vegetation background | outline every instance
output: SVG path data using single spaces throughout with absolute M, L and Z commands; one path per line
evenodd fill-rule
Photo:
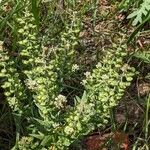
M 1 0 L 0 3 L 0 100 L 0 150 L 65 150 L 69 149 L 80 150 L 122 150 L 150 150 L 150 42 L 150 0 L 49 0 Z

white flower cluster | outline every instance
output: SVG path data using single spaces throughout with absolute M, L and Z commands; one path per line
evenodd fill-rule
M 73 64 L 72 69 L 73 73 L 74 72 L 79 70 L 79 66 L 77 64 Z
M 32 90 L 36 89 L 37 85 L 36 81 L 35 81 L 31 79 L 27 79 L 25 83 L 28 88 Z
M 59 94 L 55 99 L 54 106 L 55 104 L 56 108 L 60 108 L 58 109 L 64 108 L 67 101 L 66 97 L 63 95 Z

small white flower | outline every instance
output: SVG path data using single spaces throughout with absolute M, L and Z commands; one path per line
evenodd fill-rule
M 100 77 L 104 80 L 110 79 L 109 78 L 109 76 L 105 74 Z
M 74 72 L 78 70 L 79 70 L 79 66 L 77 64 L 73 64 L 72 69 L 73 73 Z
M 82 80 L 81 84 L 83 85 L 87 84 L 87 81 L 86 80 Z
M 87 72 L 83 74 L 87 77 L 90 77 L 91 73 L 89 72 Z
M 64 132 L 68 135 L 72 134 L 74 131 L 74 129 L 72 127 L 66 126 L 64 130 Z
M 124 64 L 122 68 L 120 69 L 124 72 L 126 72 L 129 67 L 129 65 L 128 64 Z
M 102 66 L 103 65 L 99 62 L 96 66 L 96 68 L 101 68 Z
M 60 124 L 55 122 L 54 124 L 53 122 L 53 127 L 56 128 L 60 126 Z
M 56 107 L 60 109 L 60 108 L 64 108 L 65 103 L 66 105 L 67 100 L 65 96 L 60 94 L 55 98 L 55 102 L 54 103 Z
M 31 79 L 27 79 L 26 81 L 26 85 L 29 89 L 34 90 L 37 86 L 37 85 L 36 81 L 35 81 Z

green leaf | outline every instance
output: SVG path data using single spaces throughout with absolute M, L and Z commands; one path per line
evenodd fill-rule
M 130 36 L 127 41 L 127 43 L 130 43 L 132 41 L 135 36 L 140 30 L 144 25 L 144 24 L 150 20 L 150 13 L 149 13 L 142 23 L 138 26 Z
M 137 16 L 138 11 L 137 10 L 131 13 L 131 14 L 127 16 L 127 19 L 130 19 L 136 16 Z
M 46 146 L 52 141 L 52 137 L 54 136 L 50 135 L 47 135 L 49 136 L 45 136 L 41 143 L 42 146 Z
M 44 134 L 28 134 L 31 136 L 40 140 L 42 140 L 44 138 Z
M 37 27 L 39 28 L 39 20 L 40 22 L 39 15 L 39 6 L 38 8 L 39 3 L 38 0 L 30 0 L 31 2 L 32 8 L 32 12 L 34 16 Z
M 150 12 L 150 1 L 148 0 L 144 0 L 142 4 L 141 4 L 139 8 L 138 8 L 129 15 L 128 16 L 127 18 L 129 19 L 133 18 L 133 20 L 132 25 L 135 26 L 139 23 L 142 23 L 144 15 L 145 16 L 147 16 Z

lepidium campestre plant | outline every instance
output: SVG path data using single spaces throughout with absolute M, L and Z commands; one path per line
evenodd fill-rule
M 19 23 L 18 34 L 18 40 L 19 38 L 18 44 L 20 49 L 20 53 L 21 71 L 23 73 L 24 77 L 24 82 L 28 91 L 30 91 L 31 98 L 33 105 L 35 104 L 34 110 L 32 110 L 33 112 L 29 118 L 28 135 L 30 138 L 29 134 L 33 134 L 34 132 L 34 137 L 42 123 L 43 127 L 42 127 L 45 132 L 46 131 L 42 137 L 43 139 L 48 133 L 52 134 L 55 126 L 55 124 L 59 124 L 59 114 L 61 110 L 59 107 L 56 107 L 57 98 L 59 95 L 60 89 L 58 81 L 58 74 L 57 76 L 58 69 L 58 65 L 56 60 L 54 59 L 49 60 L 44 58 L 46 57 L 43 54 L 43 50 L 38 39 L 36 27 L 33 16 L 27 8 L 24 13 L 24 18 L 18 18 L 17 21 L 18 25 Z M 39 115 L 34 112 L 38 111 Z M 63 104 L 61 105 L 59 101 L 60 108 Z M 21 139 L 21 144 L 23 140 Z
M 65 75 L 72 70 L 73 61 L 75 53 L 75 45 L 77 45 L 77 37 L 79 32 L 79 28 L 77 23 L 73 20 L 71 25 L 66 27 L 65 31 L 62 33 L 61 38 L 61 42 L 58 47 L 54 52 L 50 54 L 49 58 L 46 58 L 41 46 L 40 45 L 37 40 L 36 29 L 36 25 L 34 25 L 34 19 L 32 15 L 27 11 L 26 11 L 24 19 L 19 18 L 17 19 L 19 24 L 20 24 L 20 30 L 19 28 L 18 33 L 22 39 L 18 42 L 21 49 L 20 51 L 20 55 L 22 62 L 23 65 L 22 70 L 27 77 L 26 81 L 25 81 L 28 88 L 32 91 L 36 93 L 34 96 L 34 100 L 36 104 L 45 116 L 52 108 L 48 107 L 54 102 L 56 98 L 59 94 L 58 93 L 60 92 L 59 85 L 58 74 L 62 79 L 64 74 Z M 52 103 L 52 99 L 54 100 Z
M 24 19 L 18 18 L 17 20 L 20 25 L 20 30 L 19 28 L 18 33 L 21 37 L 19 43 L 18 41 L 20 48 L 20 55 L 22 62 L 22 72 L 26 75 L 26 79 L 25 81 L 26 85 L 28 88 L 33 94 L 33 100 L 39 110 L 39 112 L 45 120 L 48 116 L 48 112 L 50 111 L 50 107 L 49 107 L 53 102 L 48 100 L 55 98 L 55 94 L 57 94 L 57 88 L 56 83 L 57 75 L 55 71 L 56 70 L 52 71 L 54 68 L 58 68 L 55 66 L 55 62 L 53 60 L 49 62 L 48 62 L 43 58 L 42 53 L 40 49 L 41 48 L 39 43 L 38 43 L 36 31 L 36 26 L 34 23 L 34 19 L 32 15 L 29 11 L 26 11 L 24 15 L 25 15 Z
M 101 61 L 97 64 L 95 69 L 93 70 L 92 74 L 87 74 L 87 79 L 82 81 L 84 85 L 87 93 L 90 98 L 89 101 L 95 104 L 96 114 L 93 118 L 97 124 L 97 126 L 103 126 L 103 123 L 100 123 L 101 119 L 100 120 L 98 119 L 100 115 L 103 119 L 105 125 L 105 122 L 106 124 L 110 114 L 109 113 L 110 109 L 117 105 L 119 101 L 122 97 L 124 94 L 125 89 L 130 85 L 134 75 L 135 75 L 135 70 L 134 68 L 129 66 L 128 64 L 123 62 L 124 57 L 128 55 L 127 54 L 124 47 L 117 47 L 117 45 L 113 45 L 115 46 L 108 50 L 105 56 L 102 61 Z
M 63 95 L 59 94 L 61 90 L 61 85 L 64 76 L 72 70 L 73 60 L 74 56 L 75 46 L 77 43 L 77 37 L 79 32 L 78 25 L 73 21 L 71 25 L 66 27 L 65 31 L 61 34 L 61 42 L 56 50 L 49 54 L 49 56 L 45 56 L 46 54 L 42 48 L 43 48 L 38 40 L 38 37 L 35 23 L 33 16 L 27 8 L 25 8 L 25 12 L 23 13 L 24 17 L 22 18 L 17 18 L 16 21 L 18 25 L 18 29 L 17 33 L 18 33 L 19 60 L 21 68 L 20 67 L 21 71 L 25 85 L 30 94 L 30 98 L 36 106 L 40 116 L 36 115 L 36 117 L 34 111 L 29 119 L 33 121 L 33 120 L 37 122 L 38 126 L 32 124 L 28 127 L 33 129 L 30 133 L 33 137 L 40 138 L 44 147 L 49 141 L 48 145 L 52 145 L 50 142 L 56 142 L 55 136 L 57 137 L 57 134 L 55 135 L 57 129 L 63 122 L 62 115 L 61 111 L 63 110 L 67 100 Z M 38 130 L 41 125 L 43 126 L 44 134 L 40 133 L 39 136 L 35 130 Z M 48 142 L 44 142 L 47 140 L 48 138 Z M 37 110 L 32 110 L 35 111 Z
M 27 98 L 25 86 L 24 86 L 22 81 L 20 79 L 20 75 L 17 70 L 16 65 L 17 67 L 17 61 L 16 57 L 12 56 L 7 50 L 3 48 L 3 42 L 1 42 L 0 45 L 0 76 L 2 84 L 1 86 L 5 91 L 5 95 L 8 103 L 11 108 L 13 113 L 14 119 L 16 126 L 16 143 L 19 139 L 19 135 L 21 126 L 22 117 L 25 111 L 26 111 L 25 109 L 27 105 L 26 104 L 26 100 Z
M 104 127 L 108 122 L 110 115 L 110 110 L 115 106 L 116 106 L 124 94 L 125 89 L 129 86 L 133 78 L 133 77 L 136 73 L 134 68 L 129 66 L 126 62 L 125 64 L 123 60 L 127 54 L 124 47 L 119 47 L 115 46 L 112 48 L 108 49 L 105 55 L 101 61 L 97 64 L 95 70 L 94 68 L 92 72 L 85 72 L 86 78 L 82 83 L 85 87 L 85 91 L 82 98 L 77 98 L 76 104 L 75 107 L 70 110 L 66 116 L 65 121 L 65 125 L 62 132 L 64 136 L 60 136 L 59 141 L 58 141 L 60 145 L 62 145 L 61 143 L 67 144 L 69 145 L 78 138 L 79 138 L 85 135 L 94 129 L 98 127 Z
M 57 45 L 56 47 L 55 45 L 53 52 L 51 48 L 48 51 L 48 56 L 49 54 L 51 58 L 53 54 L 53 59 L 55 59 L 55 63 L 58 64 L 59 71 L 58 72 L 61 79 L 62 81 L 62 78 L 70 76 L 71 73 L 74 72 L 72 68 L 74 68 L 74 65 L 76 53 L 76 46 L 78 45 L 81 22 L 77 15 L 78 15 L 77 12 L 71 12 L 70 18 L 69 20 L 65 22 L 64 30 L 63 31 L 58 34 L 60 34 L 60 38 L 57 40 L 59 41 Z M 48 43 L 50 43 L 50 40 L 52 39 L 49 39 Z M 47 39 L 45 34 L 44 37 L 46 39 Z

